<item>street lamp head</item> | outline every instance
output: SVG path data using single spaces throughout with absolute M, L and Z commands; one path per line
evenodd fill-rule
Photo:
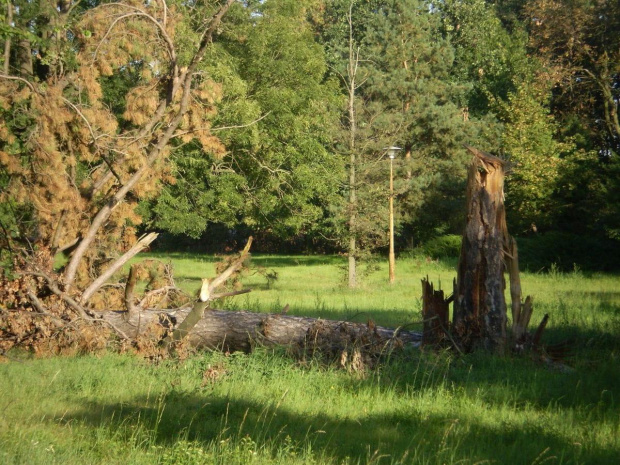
M 397 151 L 403 150 L 402 149 L 402 148 L 395 146 L 390 146 L 383 149 L 386 150 L 390 159 L 394 159 L 396 155 Z

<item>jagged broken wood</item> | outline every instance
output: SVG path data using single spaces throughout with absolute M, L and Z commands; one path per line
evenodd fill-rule
M 523 303 L 520 277 L 517 242 L 509 233 L 506 223 L 504 203 L 504 176 L 506 164 L 503 160 L 472 147 L 466 146 L 474 156 L 468 172 L 467 197 L 467 223 L 464 231 L 453 297 L 444 300 L 443 294 L 433 290 L 432 285 L 423 281 L 423 310 L 425 322 L 424 339 L 429 344 L 436 344 L 442 341 L 439 322 L 445 320 L 441 318 L 452 298 L 454 303 L 453 320 L 449 327 L 446 321 L 443 328 L 450 328 L 444 331 L 456 349 L 460 351 L 460 347 L 469 352 L 479 346 L 493 352 L 502 353 L 509 347 L 513 350 L 520 351 L 528 349 L 539 350 L 541 337 L 549 317 L 545 315 L 533 338 L 527 330 L 533 311 L 533 299 L 528 295 Z M 512 317 L 512 329 L 510 342 L 506 331 L 507 311 L 504 293 L 506 285 L 504 271 L 509 275 Z
M 248 259 L 253 238 L 250 236 L 243 250 L 237 259 L 218 276 L 211 281 L 203 278 L 203 286 L 199 293 L 199 299 L 194 304 L 191 310 L 184 319 L 165 340 L 165 344 L 168 345 L 172 342 L 179 341 L 187 336 L 202 318 L 205 310 L 209 306 L 209 302 L 216 297 L 214 291 L 223 284 L 236 272 L 242 267 L 244 262 Z
M 423 295 L 422 300 L 423 306 L 422 310 L 423 320 L 423 334 L 422 345 L 435 345 L 441 343 L 447 336 L 446 332 L 449 326 L 449 306 L 450 300 L 444 298 L 444 290 L 434 290 L 433 284 L 429 281 L 428 278 L 422 280 L 422 287 Z
M 457 272 L 457 279 L 454 296 L 453 330 L 456 337 L 466 350 L 472 350 L 480 345 L 490 352 L 503 353 L 506 346 L 506 304 L 504 294 L 505 285 L 504 274 L 504 245 L 507 232 L 504 204 L 504 174 L 505 162 L 494 156 L 471 147 L 467 147 L 474 155 L 468 173 L 467 196 L 467 222 L 463 236 Z

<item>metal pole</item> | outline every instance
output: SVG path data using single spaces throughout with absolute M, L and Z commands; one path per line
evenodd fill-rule
M 394 158 L 390 157 L 390 185 L 389 208 L 389 282 L 393 283 L 395 279 L 395 265 L 394 242 L 394 223 L 393 200 L 393 159 Z

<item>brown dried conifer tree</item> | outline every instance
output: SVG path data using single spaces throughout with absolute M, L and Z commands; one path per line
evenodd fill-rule
M 226 149 L 211 131 L 211 121 L 222 93 L 221 84 L 212 79 L 201 65 L 219 33 L 223 18 L 235 0 L 209 2 L 200 9 L 157 1 L 121 0 L 81 12 L 74 8 L 79 2 L 65 1 L 61 9 L 51 8 L 48 17 L 54 20 L 56 35 L 41 32 L 47 40 L 33 56 L 36 61 L 33 71 L 26 70 L 19 62 L 20 53 L 10 51 L 11 41 L 5 43 L 11 62 L 3 67 L 6 72 L 0 74 L 0 108 L 7 117 L 0 120 L 0 166 L 7 182 L 0 196 L 0 201 L 20 211 L 17 231 L 7 235 L 7 246 L 18 254 L 15 270 L 20 282 L 10 299 L 47 311 L 57 305 L 80 313 L 104 304 L 99 287 L 130 258 L 154 239 L 152 235 L 136 240 L 136 227 L 141 221 L 135 210 L 139 199 L 155 195 L 162 179 L 172 180 L 168 160 L 172 141 L 198 140 L 205 151 L 221 157 Z M 136 76 L 125 95 L 126 103 L 123 117 L 114 114 L 105 98 L 104 81 L 129 68 Z M 53 273 L 52 258 L 61 251 L 67 252 L 68 261 L 61 273 Z

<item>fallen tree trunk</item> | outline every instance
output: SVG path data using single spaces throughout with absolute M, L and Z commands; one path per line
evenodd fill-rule
M 219 276 L 211 280 L 204 278 L 196 299 L 176 309 L 166 310 L 145 309 L 142 305 L 148 305 L 148 296 L 160 290 L 149 291 L 139 304 L 134 293 L 139 272 L 137 264 L 131 267 L 122 298 L 127 311 L 102 311 L 83 305 L 70 294 L 63 290 L 53 272 L 46 272 L 35 266 L 25 267 L 13 282 L 0 278 L 0 288 L 8 297 L 9 308 L 0 308 L 0 354 L 18 344 L 37 353 L 58 353 L 75 351 L 98 350 L 107 347 L 113 334 L 113 343 L 120 342 L 120 350 L 129 349 L 150 357 L 165 357 L 170 349 L 180 354 L 191 348 L 249 352 L 255 346 L 283 346 L 293 349 L 301 357 L 317 353 L 323 358 L 339 361 L 341 366 L 357 371 L 378 361 L 385 352 L 406 346 L 418 348 L 422 338 L 421 333 L 378 327 L 371 321 L 365 324 L 300 317 L 286 315 L 288 304 L 280 314 L 268 314 L 211 310 L 210 304 L 220 298 L 247 292 L 248 289 L 229 292 L 216 293 L 218 287 L 240 270 L 248 258 L 252 240 L 250 237 L 244 249 Z M 178 290 L 170 278 L 164 289 Z M 47 292 L 46 301 L 40 299 Z
M 207 310 L 186 337 L 193 348 L 201 349 L 205 348 L 249 352 L 255 344 L 270 346 L 296 346 L 301 348 L 308 347 L 320 350 L 332 350 L 345 347 L 351 344 L 381 346 L 386 348 L 410 346 L 419 347 L 422 338 L 421 333 L 366 324 L 293 316 L 281 314 L 266 314 L 242 311 Z M 144 311 L 128 319 L 127 312 L 104 312 L 97 314 L 101 319 L 115 326 L 132 339 L 152 329 L 154 325 L 160 325 L 171 331 L 177 328 L 190 312 L 191 307 L 170 311 Z

